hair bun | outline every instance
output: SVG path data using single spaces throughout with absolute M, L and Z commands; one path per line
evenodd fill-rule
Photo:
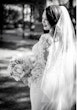
M 49 22 L 51 26 L 55 26 L 57 23 L 60 17 L 61 11 L 59 7 L 60 6 L 54 5 L 50 6 L 49 5 L 46 9 L 46 15 Z

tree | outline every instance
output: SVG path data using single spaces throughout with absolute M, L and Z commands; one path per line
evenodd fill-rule
M 2 36 L 3 33 L 3 29 L 4 19 L 4 15 L 3 11 L 4 13 L 4 8 L 3 4 L 0 4 L 0 33 Z

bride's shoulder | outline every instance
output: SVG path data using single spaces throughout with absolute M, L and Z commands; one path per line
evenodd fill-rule
M 45 38 L 50 37 L 49 33 L 44 33 L 46 34 L 42 34 L 41 37 L 41 38 Z
M 36 50 L 34 49 L 38 50 L 36 49 L 39 48 L 40 46 L 40 48 L 45 45 L 51 45 L 52 43 L 52 37 L 48 34 L 42 34 L 40 37 L 38 42 L 33 46 L 32 50 Z
M 53 40 L 52 39 L 51 35 L 48 33 L 46 34 L 42 34 L 40 38 L 40 41 L 45 42 L 47 42 L 51 44 Z

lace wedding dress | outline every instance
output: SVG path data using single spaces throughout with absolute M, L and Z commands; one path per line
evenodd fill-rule
M 34 45 L 32 50 L 35 56 L 35 62 L 34 67 L 31 72 L 32 73 L 32 77 L 29 78 L 30 92 L 30 96 L 31 100 L 32 110 L 45 110 L 44 106 L 45 108 L 45 103 L 47 104 L 47 102 L 45 102 L 46 103 L 42 102 L 42 96 L 44 95 L 42 90 L 41 89 L 41 83 L 44 70 L 46 65 L 48 54 L 49 53 L 48 50 L 50 46 L 51 44 L 52 46 L 52 38 L 49 34 L 45 34 L 43 35 L 42 35 L 38 43 Z M 46 98 L 46 101 L 49 99 L 47 98 Z

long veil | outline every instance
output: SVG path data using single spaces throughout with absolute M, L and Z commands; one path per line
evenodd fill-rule
M 57 24 L 55 29 L 54 38 L 58 37 L 60 38 L 58 47 L 56 49 L 55 42 L 53 42 L 49 49 L 49 54 L 46 66 L 43 77 L 41 85 L 41 88 L 44 93 L 48 98 L 49 99 L 49 103 L 53 106 L 56 106 L 56 110 L 66 110 L 70 108 L 71 108 L 75 101 L 75 73 L 76 75 L 75 68 L 75 60 L 76 56 L 75 51 L 75 35 L 74 30 L 69 14 L 67 10 L 64 6 L 60 6 L 61 10 L 61 15 L 59 20 Z

